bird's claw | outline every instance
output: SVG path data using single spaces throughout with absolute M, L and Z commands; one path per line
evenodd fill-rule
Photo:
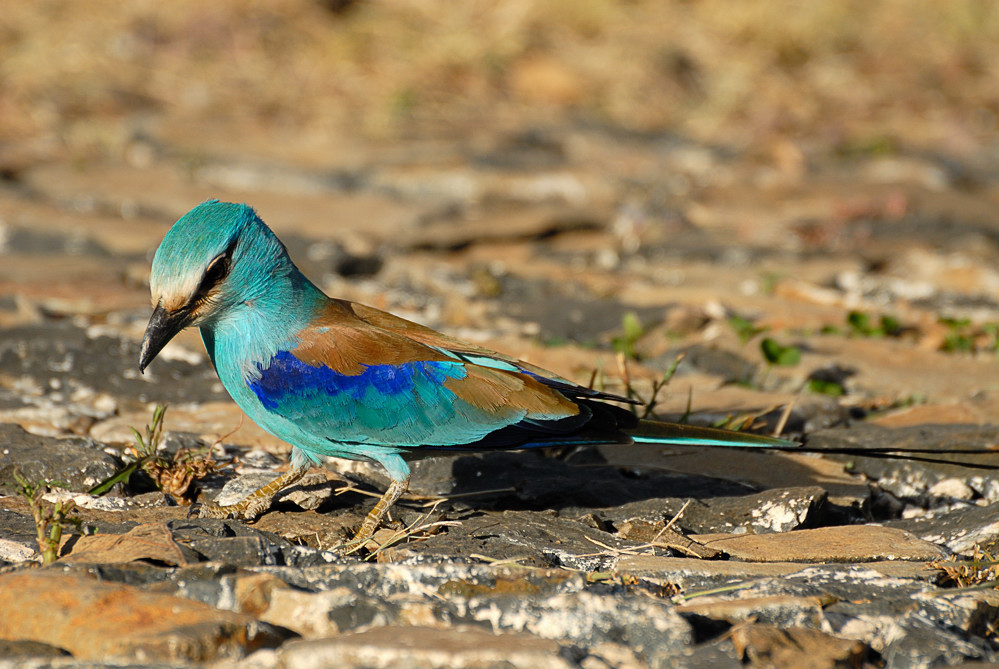
M 188 518 L 206 518 L 227 519 L 252 520 L 261 514 L 255 510 L 241 504 L 225 505 L 220 505 L 211 501 L 203 501 L 191 505 L 191 507 L 187 515 Z

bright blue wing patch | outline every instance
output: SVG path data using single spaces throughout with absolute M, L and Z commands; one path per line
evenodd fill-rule
M 296 430 L 321 438 L 320 444 L 329 442 L 330 448 L 313 443 L 306 449 L 334 456 L 357 451 L 357 446 L 380 446 L 406 450 L 419 449 L 483 449 L 539 446 L 571 440 L 570 435 L 589 420 L 589 411 L 583 410 L 573 417 L 527 418 L 525 410 L 490 412 L 462 400 L 444 384 L 449 379 L 466 378 L 465 363 L 458 361 L 417 361 L 396 365 L 369 365 L 356 375 L 341 374 L 325 366 L 309 366 L 289 352 L 282 350 L 265 363 L 256 363 L 256 373 L 245 382 L 268 413 L 290 421 Z
M 289 352 L 281 351 L 265 363 L 256 363 L 256 373 L 245 381 L 265 410 L 290 422 L 294 429 L 317 438 L 309 448 L 331 456 L 343 453 L 336 445 L 364 445 L 411 449 L 425 447 L 453 447 L 477 442 L 498 430 L 522 422 L 527 412 L 509 411 L 496 415 L 462 400 L 444 384 L 449 379 L 461 379 L 467 375 L 464 364 L 457 361 L 417 361 L 396 365 L 369 365 L 356 375 L 341 374 L 325 366 L 309 366 Z
M 343 375 L 325 366 L 316 367 L 306 364 L 287 351 L 281 351 L 272 358 L 266 368 L 258 362 L 259 379 L 247 383 L 267 410 L 276 410 L 285 398 L 311 392 L 318 392 L 332 396 L 343 395 L 360 401 L 373 390 L 380 395 L 397 396 L 415 393 L 417 382 L 442 385 L 447 378 L 463 378 L 467 375 L 462 365 L 425 361 L 420 361 L 398 365 L 370 365 L 359 375 Z

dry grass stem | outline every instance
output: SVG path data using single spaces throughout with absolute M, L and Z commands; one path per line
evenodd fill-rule
M 777 437 L 781 435 L 785 428 L 798 399 L 799 395 L 795 395 L 786 406 L 777 424 L 774 429 L 772 434 Z

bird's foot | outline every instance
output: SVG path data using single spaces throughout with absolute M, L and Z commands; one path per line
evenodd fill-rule
M 367 519 L 362 526 L 349 541 L 339 546 L 338 549 L 343 555 L 349 555 L 357 552 L 363 548 L 365 548 L 373 536 L 377 526 L 369 526 Z M 371 551 L 372 547 L 369 546 L 367 550 Z
M 308 466 L 300 466 L 294 468 L 266 485 L 248 495 L 237 503 L 229 505 L 220 505 L 211 501 L 204 501 L 191 506 L 188 517 L 254 520 L 268 510 L 275 494 L 284 488 L 298 481 L 308 470 Z
M 360 528 L 351 540 L 339 548 L 344 555 L 353 553 L 365 546 L 372 537 L 393 505 L 408 488 L 410 478 L 399 481 L 393 481 L 372 510 L 366 517 Z

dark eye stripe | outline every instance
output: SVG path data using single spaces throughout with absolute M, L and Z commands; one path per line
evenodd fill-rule
M 208 266 L 195 294 L 194 301 L 204 298 L 207 293 L 227 277 L 231 269 L 232 255 L 238 240 L 234 239 L 222 254 L 218 255 Z

